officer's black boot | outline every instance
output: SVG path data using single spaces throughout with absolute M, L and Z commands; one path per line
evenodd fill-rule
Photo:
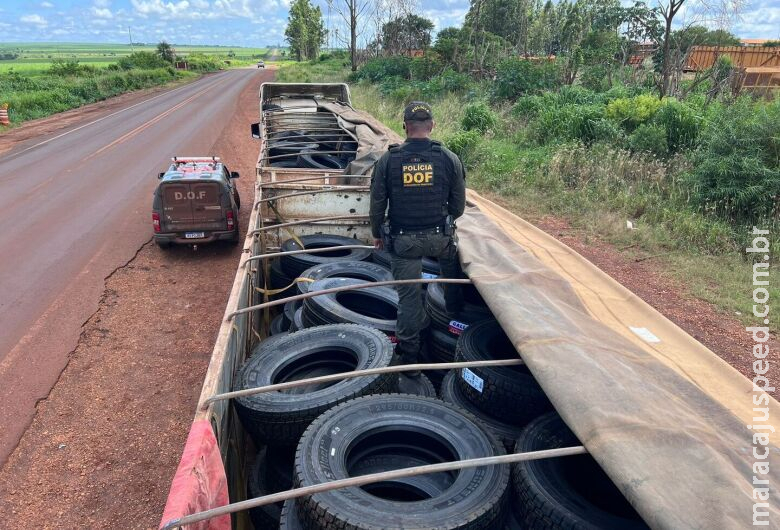
M 396 352 L 400 358 L 400 362 L 402 365 L 415 364 L 419 363 L 420 353 L 420 349 L 419 345 L 416 347 L 407 343 L 397 343 Z M 413 371 L 409 371 L 403 372 L 406 376 L 414 378 L 419 377 L 421 373 L 418 369 Z

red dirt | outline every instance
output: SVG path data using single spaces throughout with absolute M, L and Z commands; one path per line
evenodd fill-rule
M 196 252 L 185 246 L 164 252 L 148 242 L 130 263 L 116 270 L 107 280 L 99 309 L 84 326 L 79 343 L 48 399 L 40 402 L 34 420 L 0 473 L 0 510 L 3 528 L 57 529 L 62 528 L 157 528 L 170 484 L 179 460 L 235 272 L 240 248 L 226 245 L 203 246 Z M 212 150 L 243 175 L 238 181 L 243 203 L 240 224 L 247 227 L 253 190 L 257 146 L 248 133 L 248 125 L 257 118 L 256 96 L 263 76 L 243 90 L 235 114 Z

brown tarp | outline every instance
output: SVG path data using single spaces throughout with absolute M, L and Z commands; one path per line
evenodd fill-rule
M 368 114 L 354 109 L 348 105 L 332 102 L 319 102 L 319 106 L 335 114 L 341 126 L 352 134 L 358 140 L 358 151 L 356 157 L 346 168 L 345 174 L 352 175 L 362 175 L 367 174 L 372 170 L 374 165 L 391 144 L 401 142 L 399 136 L 386 126 Z
M 753 422 L 752 383 L 698 342 L 571 249 L 502 208 L 470 191 L 469 202 L 473 205 L 459 221 L 460 251 L 464 268 L 564 420 L 652 528 L 745 528 L 753 526 L 753 458 L 752 433 L 746 426 Z M 771 436 L 769 450 L 770 475 L 757 475 L 771 482 L 769 528 L 780 528 L 780 511 L 775 490 L 780 474 L 780 453 L 777 435 Z M 769 423 L 780 416 L 778 402 L 770 398 Z

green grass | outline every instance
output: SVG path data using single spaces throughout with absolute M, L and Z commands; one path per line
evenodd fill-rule
M 18 58 L 13 60 L 0 60 L 0 73 L 11 70 L 26 74 L 44 73 L 54 59 L 77 60 L 81 63 L 104 67 L 114 63 L 134 52 L 142 51 L 155 52 L 156 45 L 135 45 L 131 48 L 130 44 L 66 43 L 0 43 L 0 54 L 9 53 L 19 54 Z M 266 48 L 250 48 L 219 46 L 198 46 L 174 45 L 177 55 L 184 57 L 192 53 L 197 53 L 216 56 L 225 60 L 230 60 L 232 66 L 243 66 L 251 64 L 266 57 L 270 50 Z M 232 52 L 233 57 L 227 56 Z
M 689 295 L 710 302 L 722 313 L 737 318 L 746 325 L 756 325 L 757 319 L 752 316 L 752 266 L 744 257 L 744 246 L 748 238 L 747 229 L 699 212 L 688 205 L 685 189 L 677 180 L 688 162 L 682 155 L 664 161 L 650 155 L 634 154 L 606 143 L 596 143 L 588 147 L 575 143 L 555 143 L 538 146 L 529 140 L 527 123 L 513 115 L 509 106 L 492 105 L 498 116 L 498 123 L 484 134 L 477 134 L 476 146 L 463 157 L 467 166 L 469 186 L 496 199 L 517 214 L 531 221 L 550 215 L 565 219 L 582 233 L 585 241 L 596 239 L 610 243 L 627 259 L 648 260 L 656 265 L 660 274 L 683 286 Z M 353 106 L 370 113 L 402 136 L 401 120 L 404 101 L 383 95 L 378 87 L 364 81 L 351 86 Z M 463 111 L 476 94 L 447 94 L 433 101 L 436 124 L 433 136 L 447 142 L 462 133 Z M 285 64 L 280 71 L 279 80 L 305 82 L 345 81 L 350 71 L 341 61 Z M 780 314 L 780 275 L 775 267 L 770 273 L 770 314 Z M 780 323 L 773 319 L 769 326 L 775 332 L 780 331 Z M 777 249 L 777 230 L 773 230 L 773 249 Z M 627 229 L 626 220 L 634 222 L 636 230 Z

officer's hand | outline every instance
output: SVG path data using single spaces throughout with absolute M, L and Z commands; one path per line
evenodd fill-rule
M 382 239 L 374 239 L 374 247 L 379 250 L 383 250 L 384 248 L 384 244 Z

